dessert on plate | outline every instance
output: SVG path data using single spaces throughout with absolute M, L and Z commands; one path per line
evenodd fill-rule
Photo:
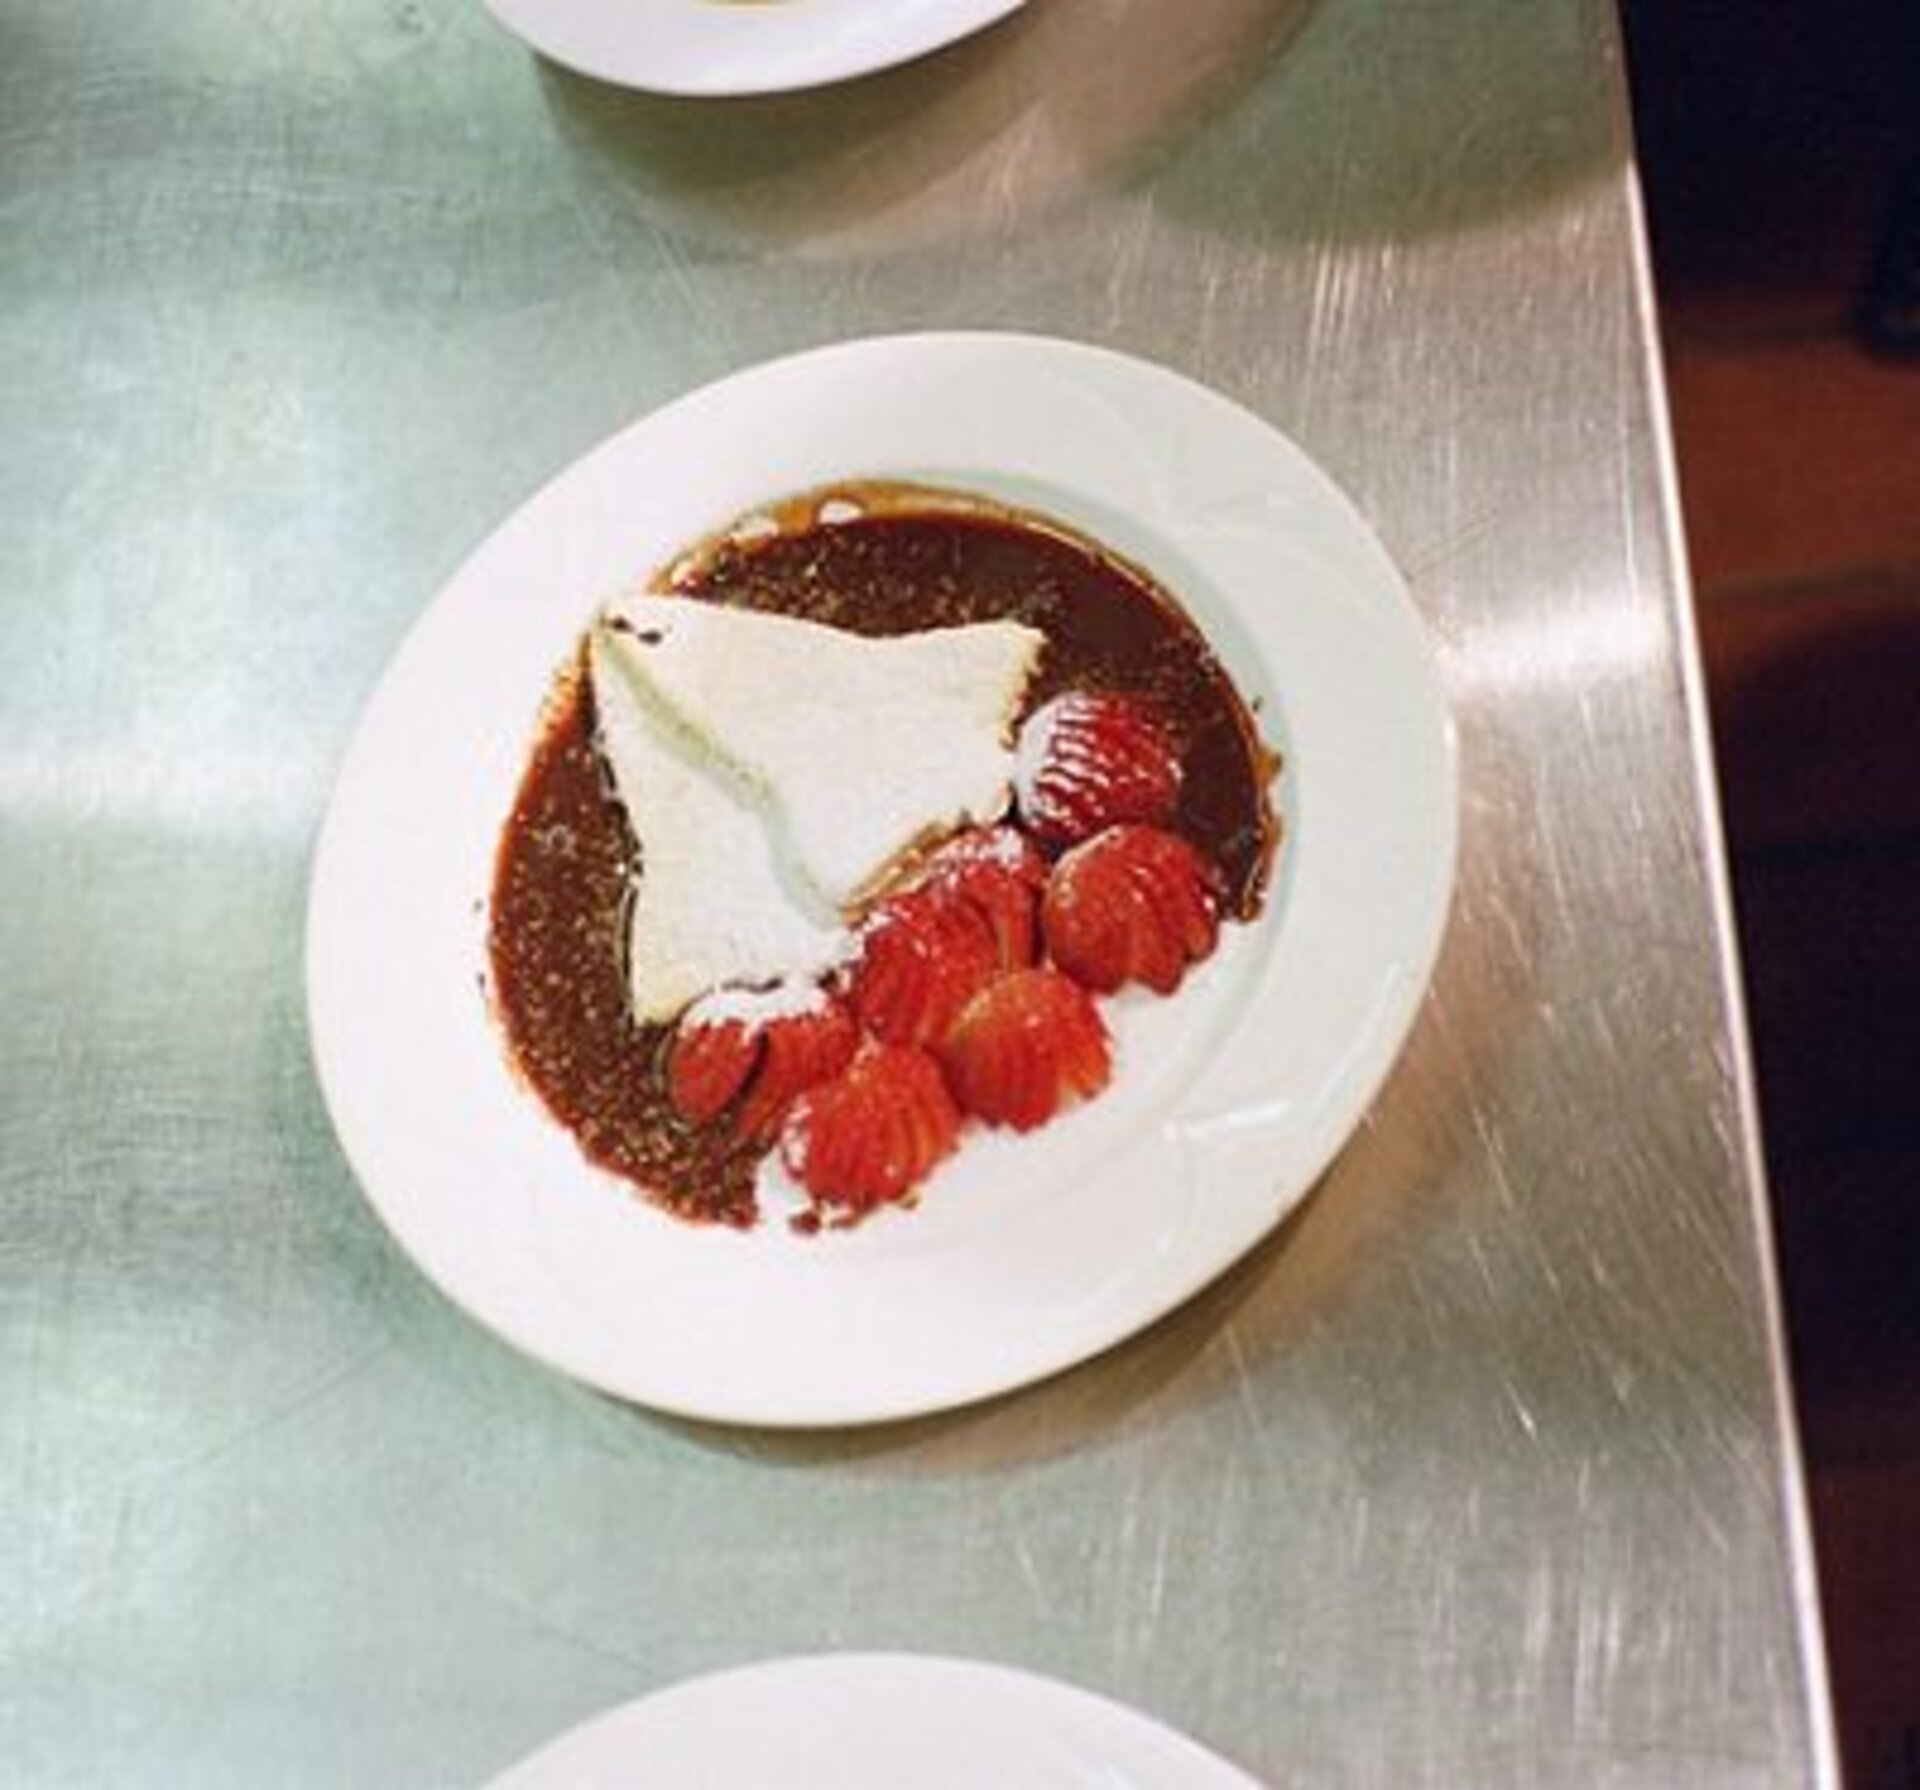
M 1194 620 L 1149 575 L 1053 520 L 958 493 L 872 483 L 807 494 L 742 520 L 600 612 L 556 686 L 499 847 L 489 918 L 490 995 L 516 1070 L 591 1159 L 682 1219 L 746 1226 L 780 1202 L 800 1230 L 845 1225 L 913 1198 L 976 1127 L 1034 1131 L 1125 1074 L 1107 1017 L 1112 1000 L 1173 997 L 1229 926 L 1258 914 L 1280 836 L 1269 788 L 1278 762 Z

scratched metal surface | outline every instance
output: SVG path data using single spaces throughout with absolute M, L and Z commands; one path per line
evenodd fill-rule
M 644 101 L 543 69 L 471 5 L 400 0 L 12 0 L 0 16 L 0 405 L 0 688 L 0 1375 L 0 1752 L 10 1784 L 411 1784 L 472 1782 L 590 1712 L 711 1667 L 825 1646 L 952 1651 L 1056 1673 L 1141 1705 L 1279 1784 L 1770 1786 L 1824 1781 L 1827 1743 L 1771 1305 L 1691 640 L 1640 259 L 1615 23 L 1600 0 L 1051 0 L 958 52 L 842 92 L 722 107 Z M 874 1435 L 785 1441 L 669 1423 L 611 1405 L 526 1364 L 447 1308 L 384 1240 L 330 1140 L 304 1048 L 300 945 L 308 848 L 353 718 L 403 628 L 468 547 L 541 480 L 618 424 L 707 377 L 797 345 L 897 326 L 1005 324 L 1086 337 L 1165 360 L 1254 405 L 1315 452 L 1378 523 L 1434 627 L 1464 736 L 1464 861 L 1454 928 L 1410 1054 L 1355 1143 L 1291 1231 L 1154 1334 L 1055 1384 L 980 1412 Z

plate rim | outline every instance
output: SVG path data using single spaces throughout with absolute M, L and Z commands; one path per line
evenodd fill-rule
M 1258 1781 L 1232 1760 L 1156 1714 L 1105 1692 L 1051 1673 L 979 1657 L 910 1649 L 848 1648 L 770 1656 L 695 1673 L 594 1712 L 534 1747 L 485 1780 L 485 1790 L 550 1790 L 556 1770 L 604 1769 L 611 1761 L 575 1757 L 584 1749 L 633 1745 L 629 1730 L 673 1718 L 677 1706 L 721 1695 L 743 1700 L 773 1684 L 789 1693 L 797 1686 L 816 1698 L 851 1699 L 871 1709 L 875 1696 L 907 1678 L 918 1695 L 954 1695 L 976 1710 L 981 1699 L 1040 1704 L 1061 1720 L 1097 1725 L 1102 1737 L 1131 1751 L 1149 1748 L 1222 1790 L 1257 1790 Z
M 1308 1197 L 1354 1136 L 1404 1053 L 1446 936 L 1457 891 L 1460 790 L 1457 729 L 1431 633 L 1408 587 L 1364 516 L 1319 464 L 1268 419 L 1181 372 L 1110 348 L 1067 338 L 998 330 L 920 331 L 849 338 L 750 364 L 657 405 L 575 457 L 513 508 L 469 551 L 404 630 L 355 723 L 315 844 L 308 882 L 305 966 L 309 1046 L 328 1115 L 364 1198 L 416 1271 L 474 1321 L 520 1352 L 583 1384 L 649 1409 L 699 1421 L 793 1430 L 866 1426 L 925 1416 L 972 1405 L 1054 1378 L 1137 1336 L 1196 1296 L 1267 1236 Z M 1103 1336 L 999 1377 L 938 1393 L 820 1398 L 808 1402 L 685 1395 L 619 1370 L 470 1297 L 411 1241 L 398 1210 L 405 1198 L 381 1190 L 365 1139 L 343 1118 L 342 1067 L 324 1023 L 326 902 L 344 826 L 342 796 L 366 751 L 371 718 L 381 709 L 403 666 L 419 653 L 419 640 L 495 543 L 592 461 L 618 452 L 630 436 L 669 430 L 678 415 L 726 388 L 847 357 L 901 352 L 1042 354 L 1103 365 L 1122 378 L 1164 382 L 1256 426 L 1281 446 L 1365 537 L 1366 547 L 1390 574 L 1399 605 L 1393 622 L 1422 646 L 1421 667 L 1439 726 L 1435 767 L 1444 789 L 1442 850 L 1430 866 L 1437 889 L 1380 1047 L 1368 1071 L 1346 1094 L 1347 1117 L 1325 1128 L 1307 1168 L 1261 1184 L 1257 1218 L 1237 1241 L 1208 1250 L 1204 1264 Z
M 636 60 L 593 43 L 582 45 L 541 18 L 549 0 L 484 0 L 493 21 L 540 56 L 576 74 L 635 92 L 686 100 L 748 99 L 812 91 L 875 75 L 914 63 L 984 32 L 1025 8 L 1029 0 L 945 0 L 944 10 L 953 12 L 955 20 L 890 43 L 878 32 L 865 48 L 840 56 L 806 56 L 760 65 L 748 64 L 745 73 L 679 74 L 649 65 L 644 54 Z

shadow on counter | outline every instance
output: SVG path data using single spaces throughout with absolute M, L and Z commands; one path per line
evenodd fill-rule
M 543 62 L 538 67 L 546 103 L 582 168 L 631 221 L 701 244 L 823 261 L 1019 234 L 1090 191 L 1153 184 L 1155 206 L 1209 234 L 1280 241 L 1391 242 L 1471 229 L 1477 222 L 1533 209 L 1628 157 L 1624 91 L 1593 104 L 1592 82 L 1620 80 L 1618 64 L 1593 55 L 1582 17 L 1482 0 L 1444 9 L 1377 2 L 1323 13 L 1311 0 L 1191 0 L 1172 29 L 1156 0 L 1052 0 L 941 54 L 859 81 L 801 93 L 720 101 L 666 98 L 615 88 Z
M 623 90 L 542 61 L 538 71 L 549 110 L 583 166 L 636 222 L 698 242 L 817 259 L 898 251 L 1017 231 L 1096 183 L 1131 184 L 1155 170 L 1188 139 L 1232 111 L 1270 62 L 1285 53 L 1314 7 L 1314 0 L 1188 0 L 1173 31 L 1164 0 L 1046 0 L 993 30 L 899 69 L 810 92 L 717 101 L 670 98 Z

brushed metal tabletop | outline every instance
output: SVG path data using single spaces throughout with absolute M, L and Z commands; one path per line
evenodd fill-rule
M 1831 1747 L 1683 562 L 1614 19 L 1600 0 L 1043 0 L 998 31 L 897 73 L 811 96 L 705 105 L 620 94 L 548 68 L 458 0 L 13 0 L 0 15 L 0 494 L 0 997 L 0 1770 L 10 1784 L 471 1783 L 590 1713 L 706 1669 L 819 1648 L 914 1649 L 1023 1665 L 1135 1703 L 1276 1784 L 1767 1786 L 1831 1781 Z M 1431 624 L 1462 733 L 1464 857 L 1450 938 L 1407 1055 L 1352 1145 L 1288 1231 L 1153 1333 L 1053 1383 L 967 1414 L 871 1433 L 786 1439 L 672 1423 L 603 1401 L 524 1361 L 447 1307 L 385 1240 L 331 1139 L 305 1047 L 300 945 L 309 848 L 353 720 L 401 632 L 473 544 L 537 484 L 618 425 L 714 375 L 798 346 L 906 326 L 1006 326 L 1078 337 L 1157 358 L 1250 404 L 1314 453 L 1375 521 Z

